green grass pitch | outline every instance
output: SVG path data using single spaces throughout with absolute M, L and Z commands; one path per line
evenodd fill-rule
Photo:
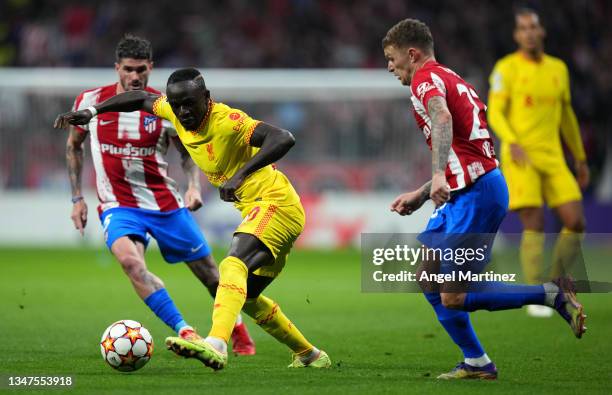
M 118 265 L 106 250 L 15 249 L 0 249 L 0 373 L 6 381 L 6 375 L 73 375 L 76 384 L 65 392 L 75 394 L 110 393 L 114 394 L 159 393 L 171 394 L 276 393 L 320 394 L 325 393 L 462 393 L 477 394 L 506 393 L 521 394 L 608 393 L 612 380 L 611 356 L 612 352 L 612 294 L 581 295 L 587 314 L 589 331 L 582 340 L 575 339 L 567 325 L 558 317 L 547 319 L 528 318 L 523 310 L 492 313 L 479 312 L 472 315 L 474 324 L 487 351 L 500 369 L 498 382 L 441 382 L 434 379 L 436 375 L 453 367 L 460 359 L 460 353 L 437 322 L 431 308 L 420 294 L 365 294 L 360 291 L 360 260 L 358 251 L 295 251 L 284 272 L 265 294 L 279 302 L 283 310 L 314 344 L 327 351 L 335 364 L 329 371 L 286 369 L 290 359 L 289 351 L 249 321 L 249 328 L 257 344 L 257 356 L 231 358 L 227 369 L 217 373 L 207 370 L 197 361 L 180 359 L 163 347 L 163 339 L 172 334 L 137 297 Z M 98 344 L 102 332 L 110 323 L 121 318 L 141 321 L 153 334 L 155 345 L 152 361 L 140 371 L 130 374 L 116 372 L 102 361 Z M 150 269 L 164 280 L 168 290 L 188 322 L 206 332 L 210 323 L 212 300 L 186 267 L 163 263 L 157 250 L 147 254 Z M 54 393 L 65 391 L 48 389 Z

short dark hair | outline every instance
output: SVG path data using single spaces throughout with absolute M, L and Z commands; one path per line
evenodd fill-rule
M 117 62 L 124 58 L 141 59 L 152 61 L 153 56 L 152 47 L 150 42 L 145 39 L 128 33 L 124 35 L 117 45 L 116 50 L 116 56 Z
M 520 16 L 531 15 L 535 15 L 540 23 L 541 25 L 541 22 L 540 17 L 537 11 L 532 8 L 526 7 L 521 7 L 516 9 L 514 13 L 515 21 L 515 28 L 516 26 L 516 19 Z
M 193 81 L 201 87 L 201 88 L 206 89 L 205 81 L 201 73 L 197 69 L 193 68 L 182 68 L 175 71 L 170 75 L 168 79 L 167 84 L 168 85 L 175 83 L 186 81 Z
M 382 42 L 383 49 L 391 45 L 400 48 L 404 48 L 409 46 L 413 46 L 428 52 L 433 52 L 434 46 L 433 38 L 429 27 L 424 23 L 416 19 L 412 19 L 408 18 L 401 21 L 392 27 L 387 33 Z

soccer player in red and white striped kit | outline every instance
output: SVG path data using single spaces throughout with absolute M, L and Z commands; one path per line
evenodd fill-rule
M 99 202 L 98 213 L 103 226 L 106 244 L 121 265 L 139 296 L 159 318 L 182 337 L 188 339 L 196 333 L 185 321 L 166 290 L 162 280 L 149 271 L 145 262 L 144 253 L 151 236 L 156 239 L 165 260 L 169 263 L 184 262 L 214 297 L 218 284 L 219 274 L 209 246 L 191 214 L 202 206 L 198 169 L 181 143 L 170 123 L 144 111 L 135 111 L 128 113 L 106 113 L 92 119 L 87 125 L 71 127 L 67 143 L 66 157 L 72 191 L 72 219 L 76 228 L 83 234 L 87 221 L 87 205 L 82 195 L 81 178 L 83 159 L 83 143 L 89 134 Z M 160 94 L 146 85 L 153 66 L 151 45 L 149 41 L 133 35 L 125 35 L 117 45 L 115 69 L 120 80 L 116 83 L 84 91 L 75 99 L 74 110 L 89 108 L 119 93 L 134 90 L 143 90 Z M 183 170 L 189 180 L 184 203 L 174 180 L 167 175 L 168 165 L 164 158 L 171 140 L 181 155 Z M 239 316 L 232 337 L 234 353 L 244 355 L 255 354 L 255 346 Z
M 416 120 L 432 153 L 432 178 L 419 189 L 401 194 L 392 203 L 390 209 L 400 215 L 410 215 L 431 198 L 436 207 L 424 232 L 417 238 L 428 248 L 445 251 L 444 255 L 421 263 L 419 278 L 423 273 L 448 275 L 452 279 L 461 279 L 461 274 L 479 274 L 484 272 L 489 262 L 493 241 L 508 208 L 508 191 L 505 180 L 499 169 L 485 115 L 486 107 L 470 84 L 449 68 L 437 62 L 434 51 L 434 42 L 429 26 L 415 19 L 405 19 L 393 26 L 387 33 L 382 42 L 388 70 L 398 78 L 401 84 L 409 87 Z M 497 379 L 498 369 L 485 352 L 471 324 L 469 313 L 478 310 L 496 311 L 519 308 L 528 304 L 544 305 L 554 308 L 569 325 L 577 339 L 585 332 L 583 306 L 577 301 L 572 280 L 565 276 L 540 285 L 510 284 L 498 281 L 447 281 L 440 285 L 428 279 L 420 282 L 426 298 L 431 304 L 440 323 L 463 352 L 464 360 L 449 372 L 439 375 L 438 379 Z M 446 250 L 459 253 L 468 249 L 485 251 L 480 258 L 453 259 L 454 253 L 447 255 Z

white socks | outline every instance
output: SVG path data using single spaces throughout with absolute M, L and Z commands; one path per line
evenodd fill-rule
M 314 361 L 318 356 L 320 354 L 320 350 L 315 347 L 311 350 L 311 352 L 306 355 L 302 356 L 299 357 L 301 362 L 307 365 Z
M 552 282 L 548 282 L 543 284 L 544 289 L 545 293 L 545 304 L 550 307 L 554 307 L 555 299 L 559 292 L 559 287 L 555 284 Z
M 205 338 L 205 341 L 211 345 L 218 351 L 224 354 L 227 354 L 227 343 L 222 339 L 215 337 L 213 337 L 209 336 Z
M 486 353 L 481 356 L 482 357 L 474 358 L 465 358 L 464 362 L 469 365 L 471 366 L 478 367 L 483 367 L 492 362 Z

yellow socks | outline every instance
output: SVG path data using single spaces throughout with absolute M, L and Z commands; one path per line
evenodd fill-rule
M 543 252 L 545 237 L 544 233 L 531 230 L 524 230 L 522 234 L 520 249 L 520 260 L 525 280 L 529 284 L 538 284 L 542 282 L 543 265 Z
M 581 267 L 574 267 L 579 257 L 582 238 L 583 233 L 577 233 L 565 228 L 563 228 L 557 239 L 553 253 L 553 264 L 551 274 L 551 278 L 556 278 L 570 273 L 574 268 L 579 271 L 579 273 L 575 273 L 581 281 L 586 279 L 586 273 L 581 273 L 586 270 Z M 585 278 L 580 278 L 582 275 Z
M 287 345 L 293 352 L 299 355 L 306 355 L 312 351 L 314 346 L 308 342 L 302 334 L 283 313 L 277 303 L 261 294 L 257 299 L 248 299 L 244 305 L 243 311 L 254 319 L 259 326 L 275 338 L 280 342 Z
M 238 316 L 246 299 L 248 268 L 240 259 L 232 256 L 228 256 L 223 260 L 219 266 L 220 279 L 215 299 L 212 320 L 212 327 L 208 336 L 224 339 L 226 343 L 229 341 Z
M 314 349 L 313 345 L 308 342 L 302 334 L 281 311 L 279 305 L 261 294 L 258 298 L 246 300 L 248 269 L 240 259 L 231 256 L 225 258 L 219 266 L 220 278 L 214 304 L 211 330 L 208 336 L 225 340 L 226 344 L 228 342 L 241 309 L 255 320 L 259 326 L 279 341 L 285 344 L 295 353 L 299 355 L 306 355 Z

